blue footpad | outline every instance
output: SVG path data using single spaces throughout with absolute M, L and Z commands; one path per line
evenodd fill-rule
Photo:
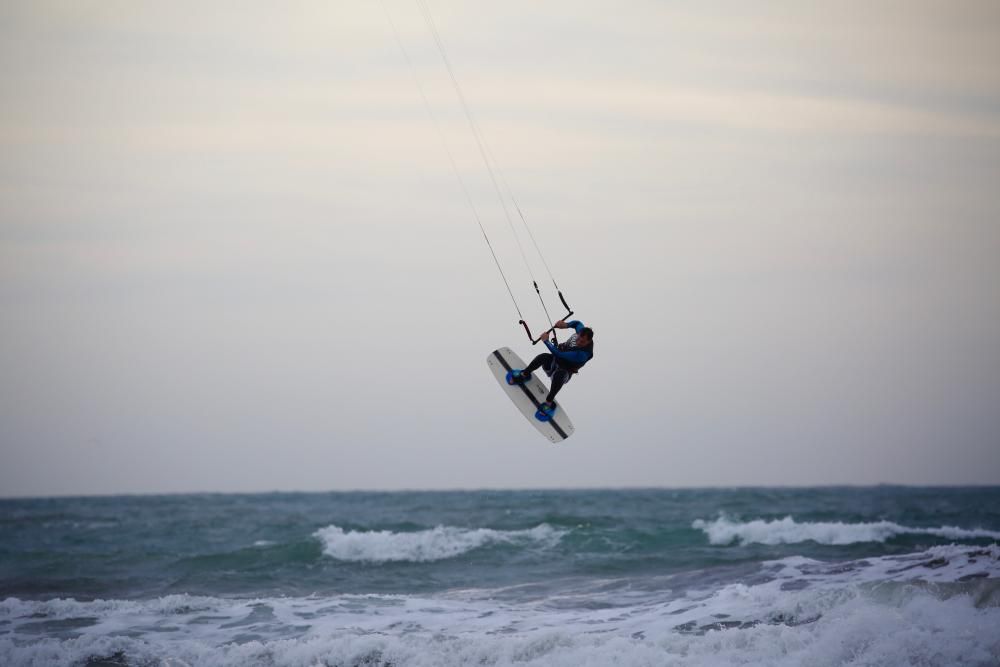
M 525 374 L 521 371 L 517 369 L 512 369 L 506 373 L 506 381 L 508 385 L 516 385 L 523 384 L 531 378 L 531 373 Z M 515 377 L 515 373 L 519 374 Z
M 540 421 L 545 422 L 550 421 L 555 413 L 558 409 L 558 405 L 552 408 L 548 408 L 545 404 L 535 413 L 535 418 Z

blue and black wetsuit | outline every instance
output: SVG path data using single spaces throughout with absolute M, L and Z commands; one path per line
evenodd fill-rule
M 585 327 L 581 321 L 571 321 L 566 323 L 568 327 L 573 328 L 576 332 L 565 342 L 555 345 L 546 339 L 544 343 L 551 352 L 540 354 L 524 369 L 523 373 L 530 373 L 544 366 L 551 375 L 552 381 L 550 390 L 546 398 L 547 402 L 552 402 L 563 385 L 593 357 L 593 341 L 582 347 L 577 344 L 578 334 Z

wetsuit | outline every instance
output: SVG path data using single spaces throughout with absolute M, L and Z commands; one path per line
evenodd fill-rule
M 543 340 L 550 352 L 540 354 L 523 370 L 525 374 L 530 373 L 544 366 L 551 375 L 552 382 L 546 401 L 553 402 L 556 395 L 566 382 L 593 357 L 593 341 L 584 347 L 578 346 L 577 342 L 579 332 L 585 327 L 581 321 L 571 321 L 566 323 L 568 327 L 573 328 L 576 332 L 565 342 L 555 345 L 547 339 Z

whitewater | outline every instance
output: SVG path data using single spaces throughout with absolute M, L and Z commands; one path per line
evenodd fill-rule
M 434 665 L 628 665 L 1000 665 L 1000 489 L 876 489 L 786 489 L 579 491 L 514 491 L 221 495 L 60 499 L 0 500 L 0 665 L 302 665 L 373 666 Z

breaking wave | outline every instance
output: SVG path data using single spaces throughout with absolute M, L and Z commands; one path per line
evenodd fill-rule
M 438 561 L 456 557 L 482 547 L 497 544 L 536 544 L 544 547 L 556 544 L 566 532 L 558 530 L 546 524 L 541 524 L 533 528 L 524 530 L 507 531 L 484 528 L 472 529 L 447 526 L 438 526 L 432 529 L 413 532 L 371 531 L 347 531 L 333 524 L 318 530 L 312 535 L 322 541 L 324 554 L 338 560 L 361 562 L 396 562 L 400 561 L 423 562 Z
M 23 600 L 12 598 L 0 601 L 0 665 L 96 665 L 193 667 L 337 665 L 344 667 L 383 667 L 488 665 L 496 667 L 644 667 L 667 664 L 679 667 L 722 667 L 748 664 L 893 667 L 902 664 L 992 666 L 1000 659 L 1000 587 L 1000 548 L 947 545 L 917 553 L 834 563 L 794 556 L 762 564 L 760 583 L 733 582 L 698 590 L 631 590 L 616 599 L 608 599 L 608 583 L 571 598 L 499 600 L 493 591 L 458 591 L 432 596 L 390 595 L 350 595 L 238 599 L 204 596 L 173 595 L 151 600 Z
M 797 522 L 790 516 L 769 521 L 759 519 L 747 522 L 734 521 L 723 515 L 713 521 L 695 520 L 691 527 L 703 531 L 713 545 L 727 545 L 737 541 L 742 545 L 754 543 L 769 545 L 791 544 L 809 541 L 829 545 L 844 545 L 866 542 L 882 542 L 900 535 L 927 535 L 954 540 L 1000 539 L 1000 532 L 978 529 L 965 529 L 951 526 L 933 527 L 908 527 L 889 521 L 861 523 L 826 522 Z

